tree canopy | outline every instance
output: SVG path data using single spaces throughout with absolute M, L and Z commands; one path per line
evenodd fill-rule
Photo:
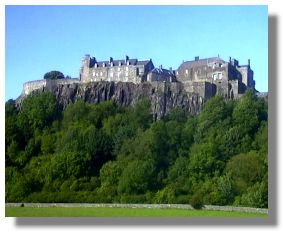
M 252 92 L 248 91 L 240 100 L 226 100 L 220 96 L 215 96 L 206 102 L 200 114 L 194 116 L 179 108 L 172 109 L 163 119 L 155 121 L 150 111 L 149 101 L 143 100 L 130 107 L 122 107 L 110 101 L 94 104 L 79 101 L 70 104 L 61 112 L 54 95 L 50 93 L 44 93 L 28 96 L 22 103 L 21 107 L 17 108 L 13 100 L 7 100 L 5 118 L 6 202 L 60 202 L 131 203 L 188 203 L 200 208 L 204 204 L 248 206 L 255 207 L 268 207 L 268 184 L 267 180 L 268 160 L 268 120 L 267 103 L 258 97 Z
M 63 79 L 65 78 L 63 73 L 59 71 L 53 70 L 55 71 L 51 71 L 44 74 L 44 79 L 50 79 L 54 80 L 59 79 Z

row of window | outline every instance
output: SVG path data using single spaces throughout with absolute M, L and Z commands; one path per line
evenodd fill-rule
M 93 77 L 100 77 L 98 76 L 102 77 L 103 76 L 103 72 L 102 71 L 100 72 L 93 72 Z M 114 75 L 114 72 L 110 72 L 109 75 L 111 77 L 115 76 Z M 125 76 L 128 76 L 129 75 L 127 70 L 125 73 Z M 118 78 L 120 76 L 120 72 L 116 74 L 118 75 Z
M 223 73 L 221 72 L 216 72 L 218 73 L 213 73 L 212 76 L 213 80 L 221 80 L 223 77 Z M 189 70 L 187 68 L 185 71 L 186 76 L 187 75 L 189 74 Z M 178 75 L 178 71 L 176 74 Z
M 110 66 L 113 67 L 114 66 L 113 62 L 110 62 Z M 97 68 L 98 66 L 96 62 L 94 65 L 94 68 Z M 106 67 L 106 63 L 102 63 L 102 67 Z M 126 64 L 128 67 L 130 64 L 128 60 Z M 122 66 L 122 64 L 123 63 L 119 62 L 119 66 Z
M 103 72 L 102 71 L 98 72 L 100 71 L 93 71 L 92 75 L 97 77 L 99 76 L 101 77 L 103 76 Z M 136 70 L 136 73 L 137 77 L 140 73 L 142 75 L 143 73 L 141 69 L 141 73 L 138 67 Z M 128 76 L 129 75 L 129 71 L 127 66 L 124 74 L 126 76 Z M 112 71 L 109 72 L 110 77 L 113 77 L 114 75 L 115 70 L 114 72 Z M 119 69 L 118 67 L 118 72 L 116 72 L 118 76 L 119 77 L 121 73 L 120 67 Z

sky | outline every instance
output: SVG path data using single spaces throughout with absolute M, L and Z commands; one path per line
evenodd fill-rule
M 227 61 L 230 56 L 239 60 L 240 65 L 247 64 L 250 58 L 256 84 L 256 89 L 262 92 L 268 92 L 268 6 L 65 6 L 29 6 L 5 6 L 5 100 L 17 98 L 21 93 L 23 84 L 28 81 L 43 79 L 44 74 L 52 70 L 57 70 L 74 78 L 78 77 L 82 59 L 85 54 L 89 54 L 99 60 L 109 60 L 109 56 L 115 59 L 123 59 L 127 56 L 141 60 L 152 59 L 155 66 L 163 65 L 163 67 L 177 69 L 183 61 L 192 60 L 197 56 L 204 58 L 218 56 Z

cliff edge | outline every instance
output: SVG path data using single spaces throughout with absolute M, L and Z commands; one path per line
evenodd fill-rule
M 126 82 L 114 82 L 100 81 L 100 82 L 60 84 L 47 85 L 30 92 L 29 94 L 33 94 L 50 91 L 54 93 L 61 109 L 65 109 L 68 104 L 81 100 L 82 100 L 88 103 L 99 103 L 105 101 L 112 100 L 119 105 L 126 106 L 134 105 L 138 101 L 144 99 L 148 99 L 151 104 L 151 110 L 155 119 L 158 119 L 162 117 L 175 107 L 181 107 L 191 114 L 195 114 L 199 112 L 205 100 L 200 96 L 196 94 L 188 94 L 184 89 L 182 83 L 174 82 L 145 82 L 137 84 Z M 18 105 L 28 95 L 23 92 L 21 96 L 16 100 Z

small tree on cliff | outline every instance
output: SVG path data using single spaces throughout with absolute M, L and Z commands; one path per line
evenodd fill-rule
M 44 76 L 44 79 L 55 79 L 53 80 L 58 79 L 63 79 L 65 78 L 63 73 L 59 71 L 49 71 L 51 72 L 47 72 Z

